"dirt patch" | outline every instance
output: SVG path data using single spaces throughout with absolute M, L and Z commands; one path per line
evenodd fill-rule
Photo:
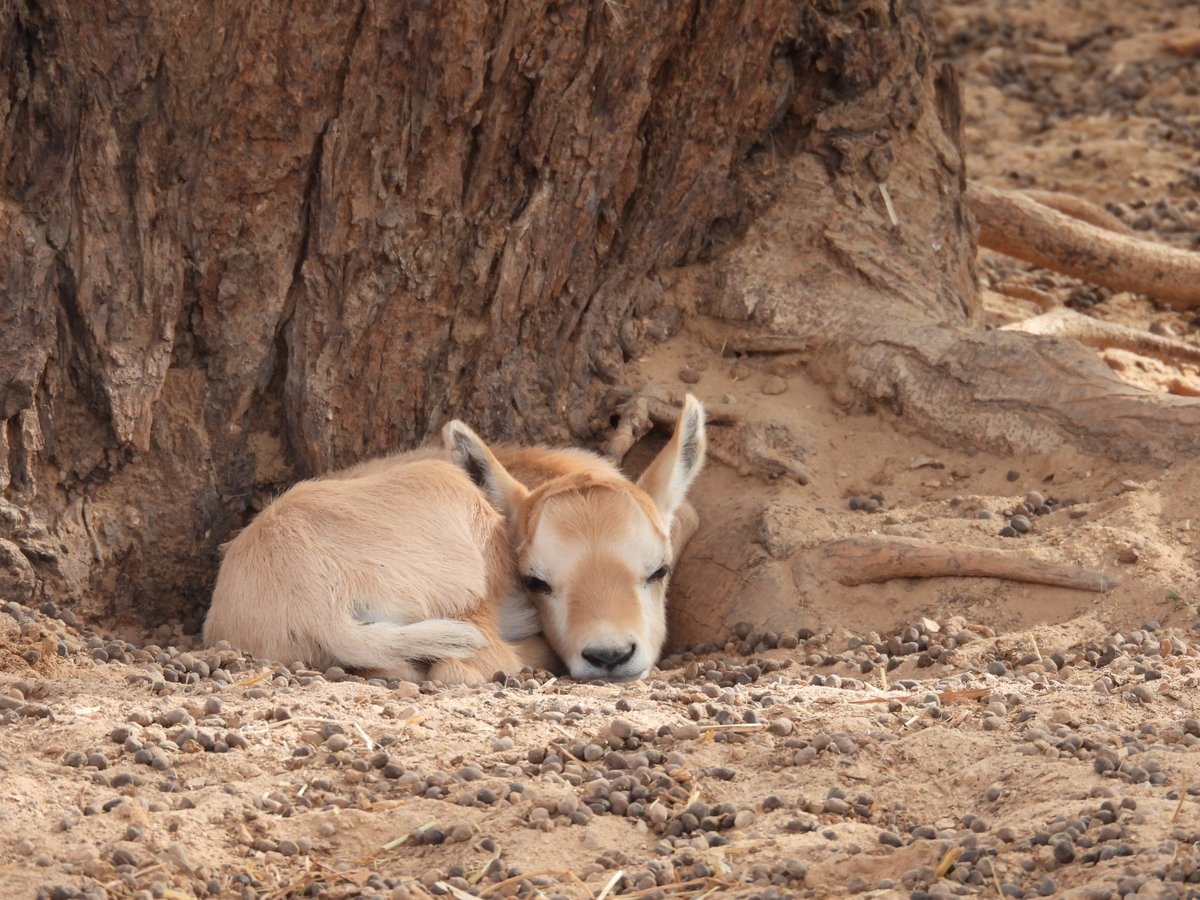
M 1001 636 L 961 617 L 924 620 L 900 633 L 834 643 L 808 631 L 741 635 L 713 654 L 674 656 L 651 681 L 621 686 L 579 684 L 526 674 L 479 690 L 379 682 L 257 665 L 231 651 L 166 649 L 82 635 L 67 625 L 10 604 L 3 617 L 23 628 L 51 631 L 67 651 L 55 680 L 7 678 L 0 704 L 6 831 L 0 842 L 6 896 L 52 893 L 254 896 L 598 896 L 610 882 L 619 894 L 645 896 L 712 891 L 721 896 L 840 896 L 869 888 L 886 897 L 942 886 L 1060 896 L 1147 880 L 1182 891 L 1195 876 L 1200 732 L 1195 700 L 1200 659 L 1184 637 L 1154 624 L 1107 637 L 1093 616 Z

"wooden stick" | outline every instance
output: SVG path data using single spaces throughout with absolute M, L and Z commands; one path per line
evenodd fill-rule
M 1180 250 L 1160 244 L 1110 232 L 1050 208 L 1020 193 L 999 191 L 980 185 L 971 185 L 966 194 L 968 206 L 980 225 L 979 245 L 1000 253 L 1116 290 L 1147 294 L 1176 308 L 1186 309 L 1200 306 L 1200 254 Z
M 963 544 L 948 544 L 913 538 L 893 537 L 854 537 L 830 542 L 818 548 L 823 560 L 830 564 L 837 580 L 847 586 L 875 583 L 901 578 L 957 577 L 986 577 L 1049 585 L 1104 593 L 1116 586 L 1120 580 L 1108 573 L 1064 563 L 1034 559 L 1024 552 L 981 548 Z
M 784 354 L 789 353 L 803 353 L 812 350 L 811 341 L 805 338 L 788 335 L 775 335 L 769 334 L 757 335 L 748 334 L 730 338 L 723 343 L 723 356 L 751 353 Z

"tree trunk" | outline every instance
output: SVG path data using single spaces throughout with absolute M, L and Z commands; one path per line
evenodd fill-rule
M 817 193 L 856 191 L 866 167 L 919 169 L 941 193 L 937 216 L 944 284 L 926 295 L 944 313 L 965 320 L 961 297 L 972 297 L 971 244 L 962 211 L 957 150 L 929 114 L 934 100 L 925 13 L 914 3 L 844 2 L 495 4 L 470 0 L 453 4 L 334 2 L 276 14 L 230 2 L 205 11 L 174 1 L 105 7 L 17 2 L 0 14 L 5 70 L 3 160 L 0 371 L 5 535 L 35 567 L 40 595 L 81 599 L 87 612 L 158 618 L 201 611 L 215 570 L 215 547 L 246 519 L 256 490 L 425 439 L 453 412 L 494 438 L 599 439 L 622 398 L 622 365 L 644 342 L 678 327 L 679 312 L 662 306 L 661 272 L 710 257 L 740 234 L 771 195 L 779 163 L 799 154 L 823 160 Z M 926 166 L 931 145 L 942 162 Z

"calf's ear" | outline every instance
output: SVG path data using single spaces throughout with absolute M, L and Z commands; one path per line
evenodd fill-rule
M 699 400 L 689 393 L 685 399 L 671 439 L 636 482 L 652 499 L 669 526 L 703 465 L 706 449 L 705 412 Z
M 443 442 L 454 463 L 463 469 L 470 478 L 483 492 L 495 509 L 511 520 L 522 502 L 527 498 L 529 493 L 525 486 L 511 476 L 480 437 L 461 420 L 452 420 L 443 429 Z

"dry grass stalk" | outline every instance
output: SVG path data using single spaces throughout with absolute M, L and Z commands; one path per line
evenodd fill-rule
M 233 683 L 230 687 L 237 688 L 246 688 L 255 686 L 273 676 L 273 669 L 269 668 L 257 674 L 240 680 Z
M 900 224 L 890 193 L 885 183 L 880 182 L 878 186 L 885 205 L 890 222 L 893 228 L 899 228 Z
M 363 740 L 368 752 L 373 752 L 375 748 L 374 742 L 362 727 L 358 721 L 354 721 L 353 726 Z
M 601 892 L 596 896 L 596 900 L 604 900 L 612 891 L 625 874 L 624 870 L 617 870 L 611 877 L 605 885 Z
M 950 690 L 937 693 L 939 703 L 945 704 L 963 700 L 973 700 L 988 696 L 995 692 L 990 688 L 979 688 L 975 689 Z M 904 700 L 909 698 L 911 694 L 896 694 L 886 696 L 865 698 L 849 701 L 855 704 L 887 703 L 893 700 Z
M 963 850 L 963 847 L 951 847 L 947 849 L 935 871 L 936 878 L 943 878 L 948 873 Z
M 1172 824 L 1177 823 L 1181 815 L 1185 801 L 1192 787 L 1190 782 L 1184 786 L 1180 792 L 1180 798 L 1171 820 Z
M 768 727 L 768 723 L 758 722 L 754 723 L 743 723 L 715 724 L 700 726 L 701 732 L 725 732 L 746 733 L 763 730 Z
M 572 872 L 562 870 L 547 870 L 529 873 L 524 873 L 487 886 L 481 890 L 479 897 L 487 897 L 504 888 L 528 879 L 540 877 L 552 877 L 572 879 L 578 881 Z

